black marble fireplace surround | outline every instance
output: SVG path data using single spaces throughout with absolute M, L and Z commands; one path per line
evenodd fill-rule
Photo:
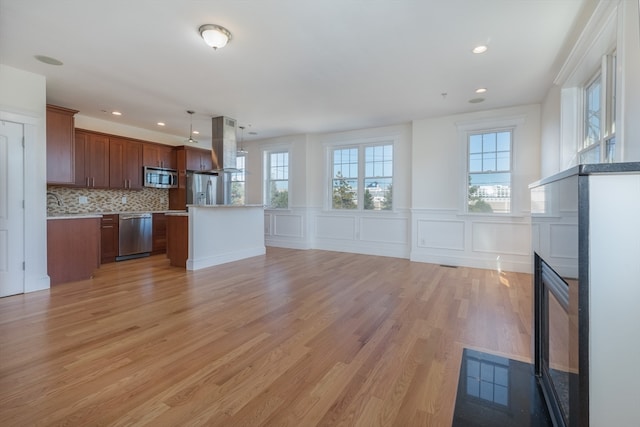
M 534 365 L 470 349 L 465 348 L 463 351 L 452 427 L 552 427 L 553 425 L 542 394 L 534 374 Z

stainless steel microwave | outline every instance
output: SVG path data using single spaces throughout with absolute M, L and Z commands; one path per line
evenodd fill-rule
M 163 188 L 178 188 L 178 170 L 144 166 L 144 187 Z

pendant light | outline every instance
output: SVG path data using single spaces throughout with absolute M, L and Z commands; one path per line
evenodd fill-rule
M 192 143 L 197 144 L 198 142 L 197 140 L 193 139 L 192 119 L 193 117 L 194 111 L 190 110 L 187 110 L 187 112 L 190 116 L 190 130 L 188 139 L 185 141 L 188 143 Z
M 248 151 L 244 148 L 243 144 L 244 136 L 244 132 L 245 126 L 239 126 L 239 127 L 241 130 L 240 147 L 237 151 L 237 154 L 240 155 L 244 155 L 248 154 Z

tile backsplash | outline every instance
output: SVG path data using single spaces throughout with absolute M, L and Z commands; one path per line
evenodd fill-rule
M 132 191 L 126 190 L 117 190 L 74 188 L 51 186 L 47 186 L 47 210 L 48 214 L 80 213 L 111 212 L 160 211 L 168 210 L 168 189 L 145 188 L 141 190 Z M 50 193 L 55 194 L 53 197 Z

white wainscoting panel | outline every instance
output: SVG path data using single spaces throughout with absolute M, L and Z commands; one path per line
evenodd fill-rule
M 264 219 L 264 230 L 265 236 L 267 236 L 271 235 L 271 229 L 272 215 L 269 213 L 265 212 Z
M 519 224 L 484 222 L 474 222 L 472 228 L 472 245 L 473 251 L 503 254 L 522 255 L 528 255 L 531 251 L 531 231 L 529 224 Z
M 552 257 L 576 259 L 578 258 L 577 247 L 574 243 L 578 241 L 578 224 L 552 224 L 549 226 L 550 236 L 550 245 L 549 252 Z
M 361 217 L 360 222 L 360 236 L 361 240 L 365 241 L 389 243 L 400 244 L 408 244 L 408 218 L 393 218 Z
M 528 212 L 520 216 L 505 216 L 465 214 L 453 209 L 416 209 L 411 212 L 411 250 L 410 257 L 412 261 L 490 269 L 531 273 L 532 269 L 532 234 L 530 217 Z
M 288 214 L 275 214 L 274 217 L 273 236 L 293 237 L 302 238 L 303 236 L 303 219 L 302 215 Z
M 340 216 L 318 215 L 316 218 L 316 237 L 323 239 L 329 239 L 352 240 L 356 238 L 356 216 Z
M 423 248 L 449 249 L 454 250 L 464 250 L 464 245 L 465 225 L 464 221 L 434 220 L 423 220 L 417 220 L 417 246 Z

